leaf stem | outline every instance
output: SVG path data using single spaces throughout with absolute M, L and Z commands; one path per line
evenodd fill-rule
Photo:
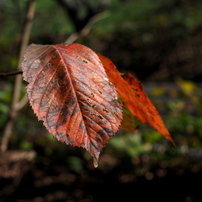
M 14 75 L 22 74 L 22 71 L 15 71 L 15 72 L 1 73 L 0 71 L 0 78 L 2 78 Z

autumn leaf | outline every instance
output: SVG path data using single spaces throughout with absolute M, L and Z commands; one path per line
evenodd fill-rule
M 146 123 L 155 128 L 158 132 L 164 136 L 174 144 L 173 140 L 171 137 L 169 132 L 165 126 L 158 112 L 155 107 L 151 102 L 144 92 L 141 83 L 134 78 L 133 75 L 129 74 L 130 73 L 124 74 L 120 74 L 116 68 L 116 66 L 107 58 L 99 54 L 98 55 L 102 63 L 111 83 L 113 83 L 116 87 L 119 97 L 123 99 L 123 101 L 134 116 L 136 116 L 141 122 Z
M 27 87 L 27 96 L 32 107 L 39 120 L 42 120 L 47 129 L 60 141 L 75 146 L 83 147 L 93 156 L 95 168 L 97 165 L 99 155 L 102 149 L 105 145 L 115 134 L 121 124 L 122 116 L 122 110 L 119 98 L 123 99 L 124 109 L 123 115 L 125 119 L 122 123 L 122 127 L 129 131 L 133 131 L 136 121 L 133 116 L 136 116 L 141 122 L 149 124 L 168 139 L 174 143 L 159 114 L 154 106 L 144 92 L 141 83 L 134 78 L 131 74 L 120 74 L 113 63 L 107 58 L 82 45 L 78 44 L 74 44 L 68 45 L 64 44 L 56 45 L 37 45 L 31 44 L 27 50 L 22 65 L 24 79 L 30 84 Z
M 108 141 L 114 136 L 120 125 L 122 117 L 121 105 L 118 100 L 118 96 L 114 85 L 108 81 L 107 75 L 99 58 L 95 52 L 88 48 L 79 44 L 74 44 L 68 45 L 64 44 L 56 45 L 35 45 L 33 44 L 28 47 L 22 63 L 23 75 L 24 79 L 29 83 L 27 87 L 27 96 L 32 107 L 39 120 L 42 120 L 45 126 L 59 141 L 76 146 L 85 148 L 94 158 L 94 164 L 96 167 L 101 150 Z

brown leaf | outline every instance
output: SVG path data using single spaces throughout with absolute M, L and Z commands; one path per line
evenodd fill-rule
M 27 96 L 32 107 L 39 120 L 42 120 L 47 129 L 60 141 L 75 146 L 83 147 L 93 156 L 96 167 L 100 152 L 103 147 L 115 134 L 119 127 L 122 118 L 121 105 L 118 101 L 115 86 L 108 81 L 104 68 L 97 55 L 90 49 L 79 44 L 75 44 L 67 45 L 63 44 L 57 45 L 37 45 L 31 44 L 27 50 L 22 65 L 24 79 L 30 84 L 27 87 Z
M 107 58 L 99 54 L 98 55 L 99 57 L 102 62 L 109 79 L 116 87 L 119 97 L 123 99 L 127 107 L 132 113 L 135 116 L 143 123 L 147 123 L 154 128 L 161 134 L 164 136 L 174 144 L 173 140 L 170 135 L 154 105 L 151 102 L 144 92 L 141 83 L 134 78 L 132 74 L 127 74 L 121 75 L 116 68 L 116 66 Z

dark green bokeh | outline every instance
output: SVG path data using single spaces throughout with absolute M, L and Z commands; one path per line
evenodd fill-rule
M 202 175 L 201 171 L 202 147 L 202 95 L 201 90 L 202 68 L 202 1 L 193 0 L 182 1 L 174 0 L 159 0 L 155 1 L 147 0 L 108 0 L 102 10 L 103 17 L 92 26 L 88 35 L 78 38 L 75 42 L 83 44 L 104 55 L 112 60 L 121 72 L 132 72 L 144 85 L 146 92 L 159 111 L 177 146 L 175 147 L 149 126 L 139 123 L 136 133 L 131 133 L 120 130 L 101 153 L 99 167 L 94 169 L 92 163 L 92 158 L 83 149 L 67 146 L 59 142 L 48 133 L 42 123 L 38 121 L 28 104 L 20 111 L 16 120 L 9 146 L 9 150 L 33 150 L 37 153 L 36 157 L 29 170 L 20 177 L 16 176 L 16 180 L 2 178 L 2 188 L 0 192 L 0 201 L 38 201 L 95 201 L 114 200 L 118 199 L 126 201 L 161 201 L 160 192 L 167 197 L 162 201 L 200 201 L 200 193 L 196 185 Z M 27 1 L 0 0 L 0 72 L 7 72 L 16 70 L 18 59 L 19 45 L 26 9 Z M 65 10 L 58 4 L 57 0 L 38 0 L 36 6 L 36 12 L 29 43 L 48 44 L 63 43 L 69 36 L 75 32 L 75 25 L 67 15 Z M 14 81 L 14 77 L 0 79 L 0 129 L 1 135 L 8 116 L 8 112 L 12 97 L 12 88 Z M 80 3 L 81 16 L 85 15 L 86 7 Z M 21 91 L 21 98 L 25 93 L 25 81 Z M 153 191 L 151 195 L 140 194 L 142 190 L 146 192 Z M 30 190 L 34 190 L 34 194 L 29 191 L 23 191 L 27 186 Z M 96 5 L 102 1 L 91 1 Z M 11 191 L 6 190 L 9 183 Z M 178 189 L 181 185 L 183 192 Z M 116 192 L 112 191 L 113 186 Z

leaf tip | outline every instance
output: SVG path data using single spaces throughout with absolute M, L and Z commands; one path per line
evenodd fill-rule
M 93 158 L 93 164 L 96 169 L 98 166 L 98 159 L 94 157 Z
M 175 147 L 176 145 L 176 144 L 172 138 L 170 134 L 170 133 L 166 134 L 167 135 L 161 134 L 164 135 L 167 140 L 169 140 Z
M 172 140 L 170 140 L 172 144 L 176 147 L 176 144 L 172 138 L 170 139 Z

